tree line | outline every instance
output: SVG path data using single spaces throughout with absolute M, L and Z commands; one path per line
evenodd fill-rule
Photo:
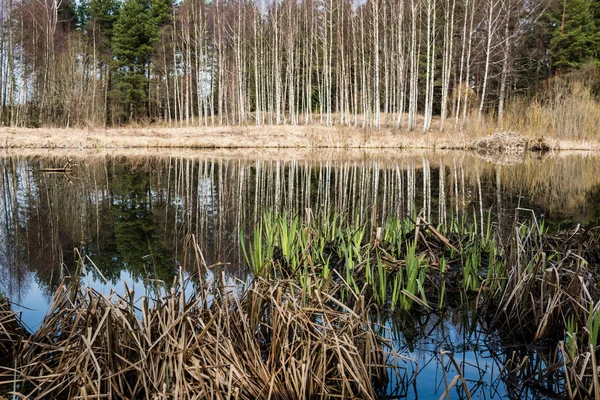
M 502 118 L 509 98 L 539 91 L 551 76 L 566 74 L 590 63 L 597 68 L 600 51 L 600 2 L 593 0 L 282 0 L 274 1 L 258 0 L 80 0 L 0 0 L 0 124 L 15 126 L 115 126 L 133 122 L 162 123 L 173 126 L 255 124 L 320 124 L 431 130 L 434 117 L 439 120 L 436 129 L 462 129 L 468 119 L 487 117 Z

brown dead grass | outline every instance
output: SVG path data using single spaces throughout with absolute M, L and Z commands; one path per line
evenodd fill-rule
M 354 308 L 347 307 L 315 285 L 303 288 L 290 281 L 270 282 L 258 279 L 239 292 L 222 280 L 211 284 L 204 281 L 205 267 L 199 267 L 199 274 L 186 279 L 181 272 L 171 287 L 165 287 L 150 298 L 137 299 L 132 289 L 123 296 L 112 293 L 106 296 L 80 284 L 78 277 L 60 285 L 53 298 L 52 306 L 38 331 L 28 338 L 7 322 L 0 320 L 0 329 L 12 335 L 0 338 L 15 350 L 10 367 L 0 368 L 0 382 L 16 386 L 15 397 L 32 399 L 116 398 L 127 399 L 257 399 L 350 398 L 377 399 L 373 383 L 385 383 L 389 379 L 398 379 L 396 365 L 402 357 L 372 328 L 364 301 L 358 301 Z M 14 314 L 7 308 L 4 313 L 14 320 Z M 195 289 L 191 295 L 185 289 L 189 285 Z
M 197 127 L 176 128 L 158 127 L 112 129 L 100 130 L 45 128 L 36 129 L 18 128 L 0 128 L 0 148 L 193 148 L 464 148 L 470 143 L 470 138 L 430 133 L 426 135 L 419 133 L 401 133 L 386 129 L 377 131 L 335 127 L 331 128 L 315 125 L 303 126 L 279 126 L 217 127 L 213 128 Z
M 443 133 L 434 131 L 424 134 L 419 131 L 408 132 L 385 128 L 380 130 L 314 125 L 288 126 L 187 127 L 178 128 L 158 127 L 106 129 L 46 128 L 31 129 L 27 128 L 0 128 L 0 149 L 123 149 L 127 148 L 142 149 L 168 148 L 179 149 L 208 149 L 212 148 L 231 149 L 298 149 L 302 148 L 315 149 L 472 149 L 476 140 L 485 136 L 490 132 L 459 134 L 453 134 L 450 129 Z M 553 150 L 577 150 L 600 151 L 600 142 L 585 140 L 568 140 L 544 138 Z

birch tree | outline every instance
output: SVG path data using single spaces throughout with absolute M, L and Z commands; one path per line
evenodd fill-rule
M 448 118 L 453 118 L 455 130 L 464 130 L 473 106 L 479 119 L 496 110 L 500 121 L 518 74 L 522 56 L 533 43 L 519 40 L 544 8 L 536 5 L 556 0 L 411 0 L 407 1 L 383 0 L 284 0 L 272 3 L 253 0 L 182 0 L 174 3 L 166 0 L 82 0 L 79 4 L 82 21 L 77 29 L 69 12 L 74 3 L 70 0 L 4 0 L 0 5 L 0 120 L 3 124 L 110 125 L 137 121 L 210 126 L 234 124 L 311 124 L 359 126 L 370 128 L 395 127 L 414 131 L 423 116 L 419 129 L 427 133 L 439 112 L 440 130 L 444 130 Z M 549 36 L 539 54 L 570 55 L 561 32 Z M 575 25 L 571 18 L 581 18 L 581 9 L 590 9 L 589 0 L 578 0 L 581 7 L 569 4 L 565 12 L 564 35 L 571 35 Z

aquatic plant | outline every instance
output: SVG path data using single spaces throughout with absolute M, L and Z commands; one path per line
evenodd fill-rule
M 554 352 L 541 364 L 515 354 L 506 360 L 507 375 L 532 380 L 543 367 L 545 376 L 561 371 L 569 398 L 593 397 L 600 392 L 596 362 L 600 317 L 597 263 L 600 259 L 599 232 L 579 228 L 551 234 L 533 218 L 520 223 L 517 217 L 510 233 L 500 231 L 488 221 L 484 230 L 469 220 L 453 219 L 450 224 L 435 227 L 420 217 L 389 220 L 381 227 L 334 215 L 316 218 L 267 212 L 255 225 L 252 237 L 240 236 L 245 258 L 254 275 L 250 282 L 231 285 L 230 281 L 207 270 L 197 243 L 190 241 L 197 265 L 185 267 L 171 284 L 166 284 L 139 300 L 132 291 L 104 296 L 80 284 L 77 276 L 59 286 L 52 307 L 40 329 L 31 336 L 3 320 L 17 321 L 9 308 L 0 309 L 0 343 L 17 349 L 0 378 L 16 386 L 18 392 L 33 397 L 89 396 L 108 393 L 118 397 L 174 396 L 184 398 L 237 398 L 376 397 L 378 385 L 386 385 L 400 357 L 381 336 L 373 315 L 427 314 L 435 305 L 440 310 L 473 305 L 472 311 L 501 337 L 528 343 L 554 344 Z M 461 378 L 448 382 L 447 390 Z
M 291 280 L 270 281 L 258 278 L 240 290 L 234 290 L 222 279 L 206 281 L 206 267 L 198 266 L 198 273 L 185 277 L 182 270 L 169 289 L 165 287 L 160 296 L 138 298 L 132 289 L 124 295 L 103 295 L 73 279 L 60 285 L 54 296 L 52 306 L 38 331 L 28 338 L 14 323 L 14 313 L 3 306 L 0 323 L 0 344 L 8 343 L 15 348 L 9 369 L 0 370 L 0 380 L 16 387 L 15 395 L 24 398 L 64 398 L 83 397 L 224 399 L 232 397 L 242 399 L 361 398 L 374 399 L 376 385 L 385 383 L 403 360 L 372 328 L 364 298 L 356 295 L 352 309 L 335 300 L 332 294 L 313 286 L 306 305 L 299 297 L 304 290 Z M 193 286 L 191 293 L 186 287 Z
M 339 292 L 343 301 L 348 297 L 346 290 L 352 290 L 356 295 L 365 290 L 371 301 L 384 308 L 410 310 L 415 304 L 428 309 L 431 300 L 447 297 L 448 287 L 454 295 L 457 289 L 476 294 L 481 284 L 480 274 L 484 274 L 482 255 L 488 253 L 493 266 L 489 268 L 494 271 L 501 256 L 492 233 L 479 236 L 474 225 L 463 221 L 455 221 L 447 228 L 442 226 L 437 229 L 421 218 L 416 222 L 409 218 L 388 220 L 383 227 L 375 227 L 369 236 L 368 224 L 349 223 L 339 215 L 307 221 L 296 216 L 268 215 L 257 224 L 252 238 L 246 239 L 242 237 L 242 247 L 247 261 L 257 277 L 276 276 L 295 279 L 302 282 L 312 279 L 327 279 L 332 276 L 333 282 L 342 283 L 343 288 Z M 265 258 L 265 254 L 272 254 L 272 259 Z M 443 258 L 443 272 L 439 269 Z
M 295 222 L 300 230 L 310 231 L 310 239 L 289 248 L 286 257 L 296 254 L 312 254 L 309 279 L 324 279 L 323 272 L 327 274 L 327 287 L 342 303 L 353 304 L 356 295 L 364 295 L 381 309 L 390 311 L 418 309 L 427 313 L 431 304 L 437 304 L 438 309 L 459 306 L 474 299 L 482 316 L 502 335 L 521 338 L 523 342 L 555 342 L 564 338 L 565 359 L 570 370 L 566 376 L 576 376 L 573 395 L 584 393 L 588 396 L 592 394 L 593 374 L 591 349 L 596 349 L 600 327 L 600 314 L 597 300 L 600 296 L 596 285 L 598 271 L 590 267 L 590 261 L 600 261 L 600 249 L 597 232 L 580 229 L 549 234 L 545 226 L 533 217 L 521 222 L 517 218 L 511 232 L 502 232 L 492 225 L 489 213 L 485 227 L 478 229 L 477 219 L 453 218 L 448 225 L 434 227 L 422 218 L 389 219 L 382 227 L 373 227 L 369 236 L 368 225 L 348 226 L 342 217 L 334 217 L 335 229 L 325 221 L 311 221 L 309 226 L 301 220 Z M 287 277 L 301 281 L 307 280 L 308 269 L 299 269 Z M 517 213 L 530 214 L 530 210 L 519 209 Z M 269 276 L 277 276 L 279 271 L 272 269 Z M 550 368 L 557 368 L 558 361 Z

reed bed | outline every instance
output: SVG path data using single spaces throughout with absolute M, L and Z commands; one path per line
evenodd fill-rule
M 80 284 L 78 279 L 63 283 L 54 295 L 53 303 L 39 330 L 28 338 L 14 322 L 16 315 L 4 307 L 0 326 L 3 333 L 0 343 L 14 347 L 14 359 L 1 371 L 0 380 L 14 386 L 14 394 L 21 398 L 129 398 L 228 399 L 375 398 L 377 385 L 384 384 L 404 361 L 381 336 L 376 335 L 364 309 L 369 306 L 360 298 L 351 309 L 332 298 L 332 294 L 311 286 L 311 296 L 300 296 L 302 289 L 291 280 L 270 281 L 256 279 L 241 291 L 227 286 L 224 279 L 205 282 L 204 271 L 185 278 L 181 272 L 172 285 L 159 287 L 153 295 L 138 298 L 131 289 L 122 297 L 113 292 L 108 297 Z
M 505 261 L 496 237 L 489 228 L 486 234 L 477 230 L 478 225 L 455 219 L 447 226 L 442 225 L 435 227 L 421 218 L 390 219 L 381 227 L 356 222 L 357 218 L 351 220 L 338 215 L 317 220 L 292 218 L 280 214 L 266 213 L 263 218 L 254 228 L 251 241 L 241 240 L 242 249 L 255 276 L 294 278 L 300 283 L 317 281 L 322 287 L 334 288 L 343 301 L 352 301 L 351 291 L 355 295 L 364 294 L 381 308 L 393 311 L 397 309 L 410 310 L 415 306 L 423 309 L 444 308 L 449 304 L 446 300 L 459 298 L 461 291 L 476 294 L 484 277 L 504 267 Z
M 22 325 L 16 313 L 11 309 L 11 305 L 7 298 L 3 297 L 0 293 L 0 368 L 7 367 L 12 367 L 14 358 L 16 354 L 15 350 L 25 338 L 29 335 Z M 5 383 L 3 379 L 0 379 L 0 399 L 4 399 L 1 394 L 11 390 L 13 386 Z
M 14 344 L 20 342 L 23 338 L 27 337 L 27 332 L 23 327 L 20 322 L 17 315 L 12 311 L 10 303 L 8 299 L 0 295 L 0 365 L 6 365 L 7 362 L 11 360 Z
M 362 224 L 339 215 L 316 220 L 288 216 L 284 214 L 266 213 L 255 227 L 250 241 L 241 238 L 241 246 L 254 275 L 265 278 L 290 278 L 302 283 L 315 281 L 344 297 L 350 289 L 355 295 L 364 294 L 381 308 L 410 310 L 414 307 L 429 309 L 454 305 L 451 301 L 464 294 L 476 296 L 481 305 L 493 303 L 499 308 L 493 320 L 513 323 L 522 330 L 533 327 L 537 340 L 553 327 L 553 321 L 566 321 L 566 313 L 576 312 L 581 304 L 590 304 L 600 296 L 595 286 L 599 274 L 593 266 L 600 264 L 599 230 L 589 230 L 578 227 L 573 230 L 549 233 L 543 224 L 538 224 L 530 210 L 520 209 L 516 212 L 533 216 L 522 223 L 517 218 L 511 232 L 501 232 L 493 226 L 489 214 L 485 224 L 455 218 L 447 225 L 434 226 L 421 218 L 390 219 L 380 228 L 372 224 Z
M 316 220 L 309 211 L 306 218 L 266 212 L 249 237 L 239 236 L 253 279 L 231 287 L 224 275 L 215 275 L 206 266 L 197 244 L 190 240 L 184 260 L 196 260 L 193 268 L 184 266 L 171 284 L 153 283 L 154 290 L 141 297 L 129 289 L 125 295 L 104 295 L 81 284 L 77 275 L 58 286 L 51 308 L 38 331 L 30 335 L 22 326 L 6 300 L 0 301 L 0 349 L 5 356 L 1 361 L 0 381 L 10 388 L 2 390 L 24 398 L 179 398 L 210 399 L 378 398 L 390 382 L 407 386 L 412 379 L 404 368 L 407 362 L 386 338 L 377 322 L 382 314 L 427 313 L 475 303 L 474 309 L 503 341 L 554 348 L 542 362 L 507 354 L 504 375 L 534 382 L 561 373 L 567 398 L 599 398 L 598 339 L 600 332 L 600 291 L 598 285 L 600 258 L 600 231 L 580 228 L 551 233 L 528 210 L 518 209 L 511 232 L 503 232 L 488 222 L 453 218 L 448 225 L 433 226 L 421 217 L 388 220 L 383 226 L 377 226 L 376 209 L 369 225 L 337 214 Z M 448 394 L 454 384 L 468 391 L 468 382 L 460 373 L 445 387 Z
M 433 227 L 422 218 L 391 219 L 381 227 L 349 223 L 339 216 L 316 221 L 268 213 L 254 230 L 252 243 L 243 244 L 247 261 L 256 276 L 294 278 L 301 286 L 307 282 L 337 293 L 340 301 L 351 304 L 356 296 L 365 295 L 372 300 L 379 310 L 420 312 L 459 307 L 468 299 L 474 300 L 481 315 L 498 334 L 517 343 L 555 346 L 557 356 L 547 367 L 545 374 L 562 369 L 568 385 L 568 397 L 573 398 L 600 397 L 599 370 L 596 363 L 600 330 L 600 291 L 598 287 L 600 258 L 600 230 L 577 228 L 550 234 L 530 210 L 518 209 L 512 231 L 503 233 L 490 224 L 490 217 L 483 230 L 480 223 L 454 219 L 449 225 Z
M 555 356 L 539 375 L 547 376 L 559 369 L 564 373 L 565 397 L 572 399 L 600 398 L 599 368 L 596 361 L 600 353 L 598 338 L 600 331 L 600 291 L 599 286 L 600 246 L 598 229 L 586 230 L 579 227 L 549 235 L 535 225 L 533 230 L 516 225 L 506 248 L 509 269 L 492 278 L 496 282 L 500 282 L 503 290 L 490 294 L 485 309 L 497 310 L 490 314 L 493 325 L 506 337 L 511 337 L 526 343 L 541 343 L 551 348 L 557 341 Z

